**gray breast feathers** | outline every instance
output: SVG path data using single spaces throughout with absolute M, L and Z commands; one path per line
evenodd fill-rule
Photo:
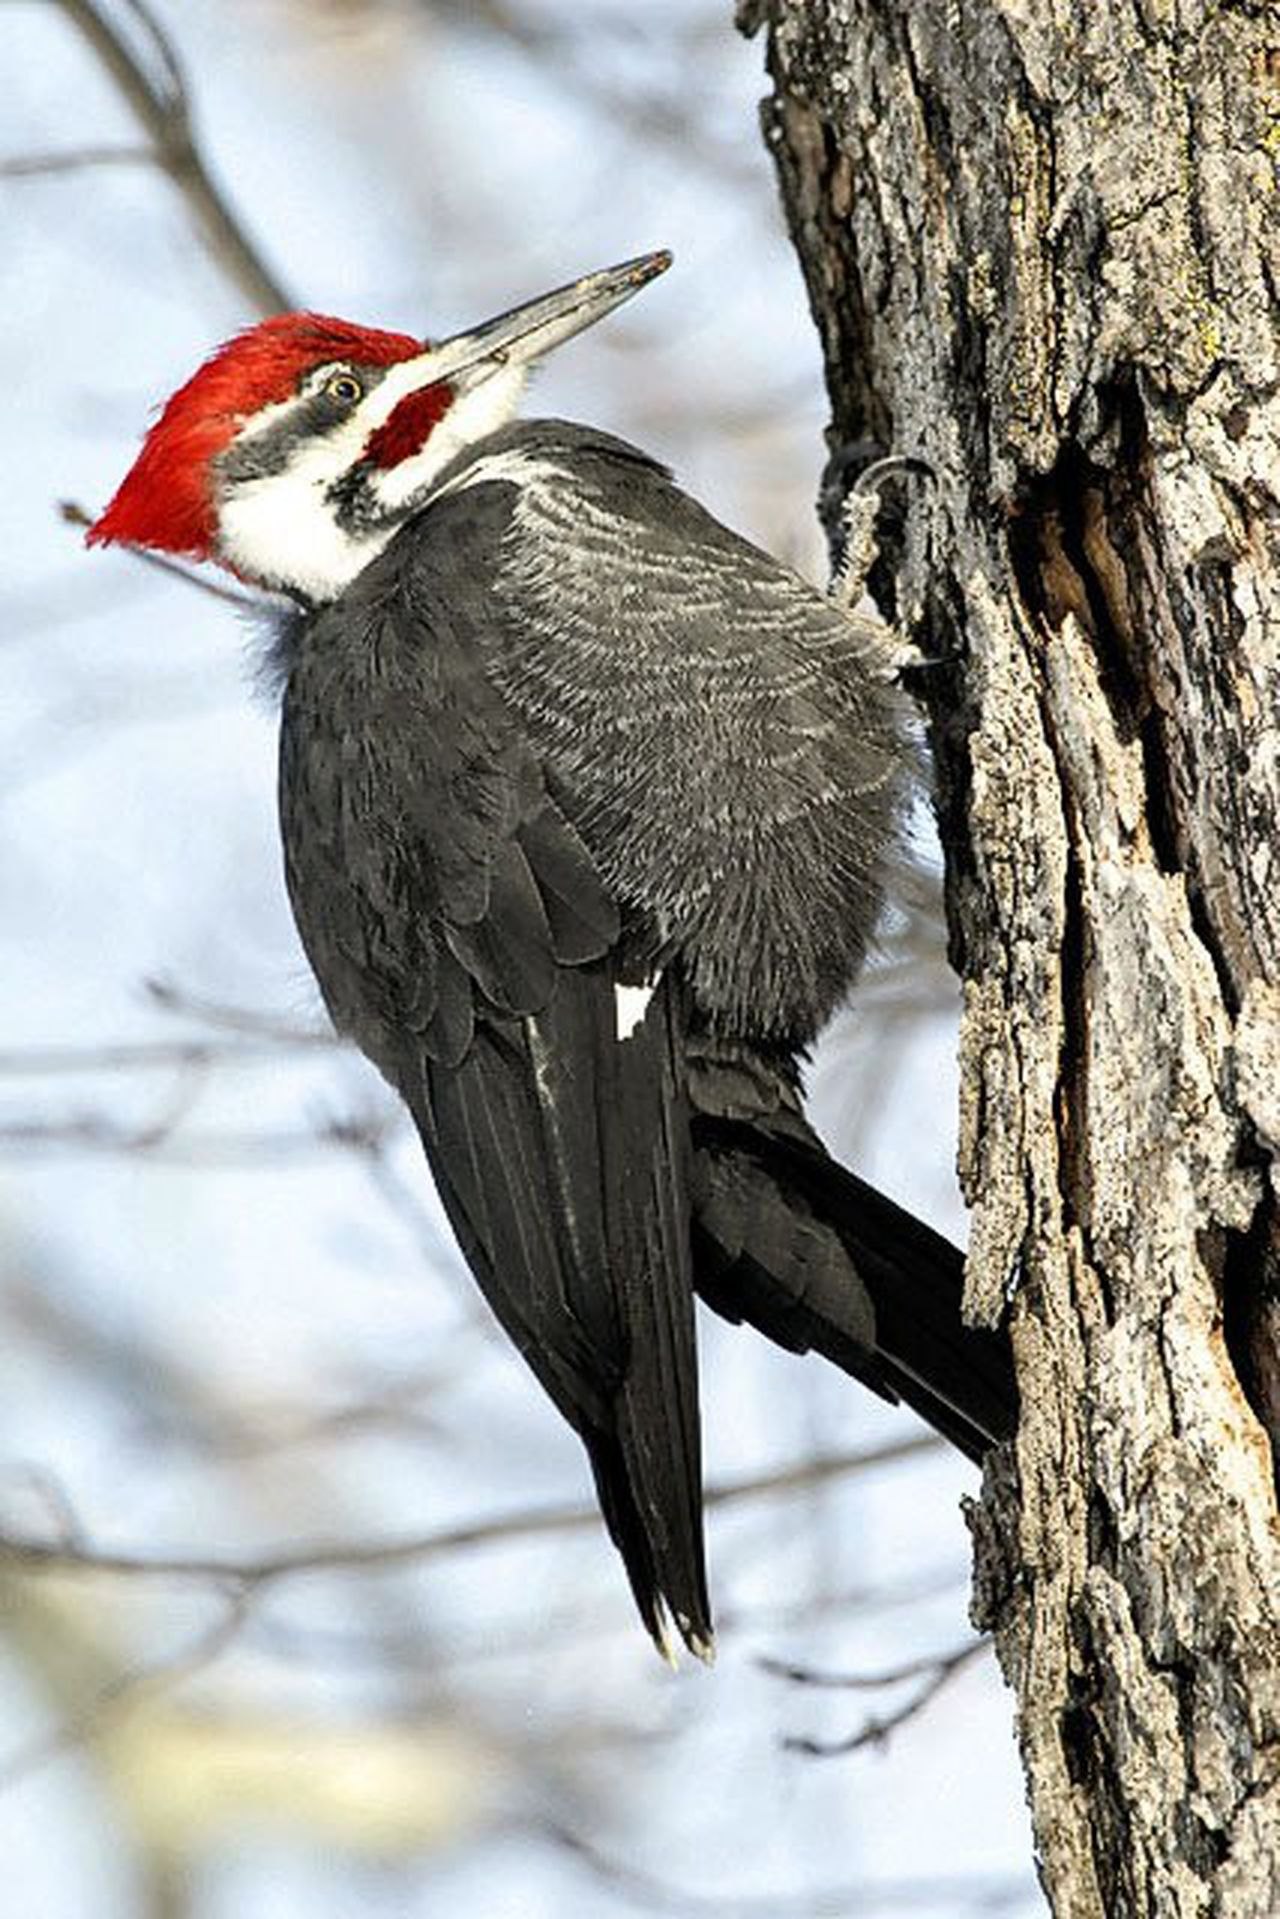
M 673 485 L 661 469 L 616 442 L 553 422 L 512 429 L 471 467 L 474 485 L 518 459 L 521 470 L 487 584 L 489 670 L 521 721 L 607 881 L 624 906 L 650 920 L 656 942 L 681 948 L 699 1001 L 721 1026 L 795 1040 L 810 1037 L 848 988 L 878 919 L 887 867 L 896 854 L 913 759 L 903 698 L 890 681 L 884 629 L 841 611 L 788 570 L 724 528 Z

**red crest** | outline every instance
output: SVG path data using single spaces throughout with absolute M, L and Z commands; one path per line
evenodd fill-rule
M 423 353 L 425 342 L 408 335 L 361 327 L 335 318 L 305 312 L 278 315 L 251 328 L 219 347 L 169 400 L 148 433 L 138 457 L 108 507 L 86 533 L 88 544 L 124 542 L 197 558 L 209 558 L 216 533 L 209 472 L 213 460 L 229 444 L 245 421 L 266 406 L 289 398 L 307 371 L 332 360 L 384 367 Z

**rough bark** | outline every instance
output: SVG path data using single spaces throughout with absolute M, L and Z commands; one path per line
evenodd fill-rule
M 1025 1409 L 1017 1443 L 993 1461 L 976 1511 L 976 1606 L 1014 1691 L 1044 1886 L 1057 1915 L 1260 1915 L 1280 1912 L 1280 1540 L 1266 1424 L 1280 1433 L 1276 1152 L 1280 1141 L 1280 358 L 1274 299 L 1280 276 L 1280 14 L 1263 6 L 1170 0 L 768 0 L 739 8 L 740 25 L 766 28 L 773 89 L 763 119 L 824 348 L 836 448 L 865 440 L 928 459 L 935 481 L 912 501 L 881 595 L 942 664 L 919 676 L 933 732 L 953 956 L 964 981 L 961 1179 L 973 1212 L 968 1304 L 977 1321 L 1010 1318 Z

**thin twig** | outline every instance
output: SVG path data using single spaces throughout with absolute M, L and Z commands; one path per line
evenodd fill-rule
M 915 1678 L 934 1675 L 939 1669 L 974 1653 L 990 1642 L 979 1637 L 943 1654 L 926 1655 L 879 1671 L 855 1673 L 837 1673 L 781 1660 L 764 1655 L 756 1661 L 761 1670 L 797 1686 L 836 1690 L 882 1690 Z
M 702 1893 L 677 1885 L 605 1853 L 592 1839 L 560 1822 L 548 1822 L 537 1829 L 606 1884 L 645 1907 L 683 1916 L 706 1915 L 708 1919 L 834 1919 L 843 1914 L 865 1915 L 878 1911 L 908 1911 L 922 1907 L 957 1913 L 968 1911 L 997 1913 L 1025 1901 L 1030 1887 L 1025 1876 L 960 1876 L 865 1880 L 844 1886 L 817 1887 L 798 1892 Z
M 839 1740 L 824 1741 L 804 1736 L 787 1736 L 782 1742 L 784 1750 L 811 1757 L 837 1757 L 884 1742 L 890 1734 L 921 1713 L 958 1673 L 988 1647 L 986 1639 L 977 1639 L 931 1661 L 920 1662 L 930 1677 L 900 1707 L 887 1714 L 868 1719 L 856 1732 Z M 822 1684 L 821 1678 L 811 1677 L 801 1683 Z M 882 1683 L 894 1683 L 892 1677 Z M 845 1679 L 844 1684 L 858 1683 Z
M 359 1572 L 427 1561 L 452 1553 L 551 1533 L 593 1527 L 600 1522 L 597 1508 L 577 1505 L 510 1514 L 413 1537 L 365 1542 L 320 1542 L 244 1559 L 189 1555 L 143 1555 L 0 1535 L 0 1564 L 33 1572 L 48 1571 L 218 1581 L 250 1589 L 317 1572 Z M 785 1492 L 795 1488 L 899 1464 L 938 1448 L 940 1442 L 927 1433 L 861 1451 L 822 1457 L 709 1489 L 705 1502 L 709 1508 Z
M 192 1067 L 254 1064 L 288 1050 L 334 1050 L 338 1042 L 332 1033 L 283 1030 L 257 1039 L 218 1038 L 153 1040 L 0 1048 L 0 1077 L 43 1077 L 75 1074 L 118 1073 Z
M 52 1469 L 40 1462 L 16 1460 L 6 1463 L 3 1469 L 3 1480 L 26 1486 L 38 1500 L 57 1528 L 57 1537 L 60 1542 L 77 1550 L 90 1550 L 87 1535 L 69 1493 Z
M 0 162 L 0 178 L 23 179 L 118 165 L 152 164 L 155 156 L 149 148 L 134 146 L 114 145 L 110 146 L 93 146 L 14 158 Z
M 166 1101 L 158 1115 L 131 1127 L 104 1113 L 88 1112 L 53 1119 L 17 1120 L 0 1126 L 0 1153 L 12 1157 L 35 1157 L 72 1152 L 134 1158 L 155 1166 L 265 1168 L 312 1159 L 334 1152 L 370 1151 L 370 1128 L 392 1128 L 400 1124 L 399 1110 L 391 1109 L 385 1118 L 335 1116 L 309 1127 L 274 1131 L 181 1131 L 181 1123 L 190 1109 L 189 1098 Z
M 296 304 L 259 252 L 211 174 L 194 137 L 186 82 L 176 50 L 144 0 L 127 0 L 128 9 L 142 29 L 160 72 L 149 72 L 143 56 L 93 0 L 59 0 L 65 12 L 85 38 L 154 145 L 155 158 L 188 202 L 216 259 L 232 277 L 251 306 L 262 315 L 290 309 Z
M 204 998 L 161 976 L 150 976 L 141 983 L 147 1001 L 165 1012 L 199 1021 L 218 1030 L 271 1039 L 279 1038 L 290 1043 L 323 1043 L 333 1046 L 341 1043 L 330 1028 L 317 1026 L 297 1027 L 285 1024 L 279 1016 L 241 1005 Z
M 209 596 L 244 611 L 258 613 L 266 611 L 272 603 L 263 596 L 227 586 L 194 566 L 189 566 L 177 558 L 125 541 L 116 543 L 140 562 Z M 79 502 L 63 500 L 58 503 L 59 517 L 68 525 L 86 529 L 94 524 L 94 518 Z
M 130 1669 L 102 1685 L 84 1705 L 49 1732 L 38 1736 L 0 1762 L 0 1791 L 6 1790 L 72 1748 L 86 1742 L 107 1714 L 138 1703 L 142 1698 L 174 1686 L 214 1662 L 239 1633 L 247 1615 L 251 1595 L 245 1590 L 234 1590 L 228 1595 L 225 1612 L 200 1632 L 184 1650 L 164 1661 Z

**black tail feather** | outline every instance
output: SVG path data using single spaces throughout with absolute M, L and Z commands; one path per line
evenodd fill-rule
M 671 988 L 657 990 L 625 1049 L 617 1044 L 613 980 L 586 967 L 565 975 L 544 1012 L 518 1020 L 484 1013 L 464 1060 L 447 1068 L 414 1055 L 408 1080 L 418 1125 L 458 1241 L 485 1296 L 552 1399 L 586 1445 L 608 1529 L 622 1556 L 643 1621 L 665 1657 L 671 1655 L 670 1621 L 693 1652 L 708 1658 L 714 1642 L 704 1556 L 688 1167 L 690 1155 L 677 1001 Z
M 609 1535 L 622 1558 L 634 1599 L 645 1628 L 664 1657 L 670 1658 L 670 1645 L 665 1623 L 661 1585 L 647 1528 L 641 1516 L 619 1443 L 613 1435 L 592 1431 L 584 1436 L 600 1505 Z
M 696 1285 L 706 1303 L 732 1321 L 747 1321 L 790 1350 L 815 1350 L 890 1399 L 901 1399 L 973 1460 L 1014 1430 L 1018 1395 L 1006 1336 L 966 1326 L 961 1315 L 964 1257 L 950 1242 L 830 1158 L 817 1141 L 788 1120 L 784 1132 L 748 1122 L 699 1118 L 695 1123 L 697 1162 Z

